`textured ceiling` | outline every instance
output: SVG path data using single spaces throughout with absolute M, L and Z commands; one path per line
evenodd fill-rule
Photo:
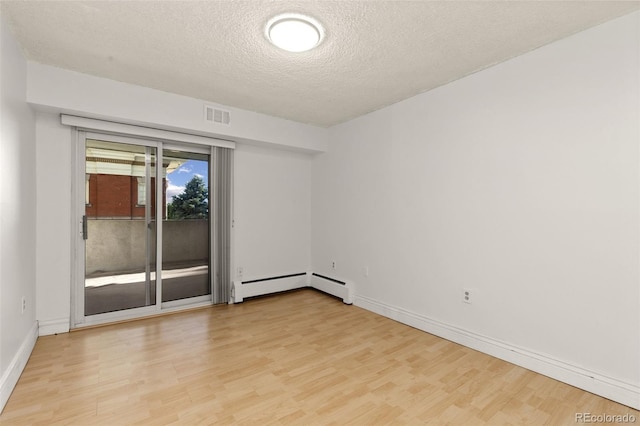
M 640 2 L 592 1 L 473 1 L 253 1 L 54 1 L 0 2 L 0 12 L 9 23 L 30 60 L 85 73 L 321 126 L 337 124 L 436 87 L 561 38 L 640 8 Z M 310 52 L 288 53 L 275 48 L 265 39 L 264 26 L 271 17 L 284 11 L 312 15 L 325 26 L 326 37 L 322 44 Z

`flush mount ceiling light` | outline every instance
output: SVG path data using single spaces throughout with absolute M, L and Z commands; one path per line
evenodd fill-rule
M 317 46 L 322 40 L 324 33 L 321 25 L 315 20 L 307 16 L 296 14 L 285 14 L 274 17 L 267 23 L 266 30 L 266 36 L 274 45 L 284 50 L 291 52 L 302 52 L 307 51 Z

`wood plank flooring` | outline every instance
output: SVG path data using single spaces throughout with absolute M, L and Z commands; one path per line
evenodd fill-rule
M 404 424 L 451 424 L 456 425 L 507 424 L 575 424 L 575 413 L 634 415 L 640 423 L 640 412 L 513 365 L 390 320 L 310 289 L 250 300 L 238 305 L 222 306 L 59 335 L 39 338 L 28 364 L 0 419 L 2 425 L 248 424 L 352 425 Z

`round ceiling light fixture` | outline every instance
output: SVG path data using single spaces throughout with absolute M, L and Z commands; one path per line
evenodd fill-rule
M 314 19 L 303 15 L 295 14 L 283 14 L 273 18 L 267 23 L 266 30 L 266 36 L 274 45 L 284 50 L 297 53 L 310 50 L 317 46 L 323 39 L 324 33 L 322 26 Z

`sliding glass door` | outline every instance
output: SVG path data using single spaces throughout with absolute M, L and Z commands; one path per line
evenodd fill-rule
M 86 316 L 154 305 L 156 301 L 155 245 L 156 241 L 155 209 L 157 147 L 121 143 L 87 138 L 85 146 L 85 201 L 83 223 L 83 236 L 85 243 L 85 271 L 84 312 Z
M 167 172 L 166 183 L 167 181 L 166 193 L 167 200 L 166 213 L 163 218 L 162 261 L 162 302 L 170 302 L 191 298 L 200 298 L 211 299 L 210 259 L 210 240 L 211 230 L 209 188 L 210 155 L 207 149 L 196 151 L 193 147 L 189 152 L 176 148 L 165 148 L 163 154 L 165 161 L 178 165 Z
M 74 326 L 87 325 L 153 314 L 163 309 L 198 303 L 227 303 L 229 298 L 230 280 L 231 169 L 232 150 L 219 147 L 175 144 L 162 141 L 131 138 L 78 131 L 78 175 L 75 188 L 80 226 L 77 248 L 76 276 L 80 277 L 74 293 Z

